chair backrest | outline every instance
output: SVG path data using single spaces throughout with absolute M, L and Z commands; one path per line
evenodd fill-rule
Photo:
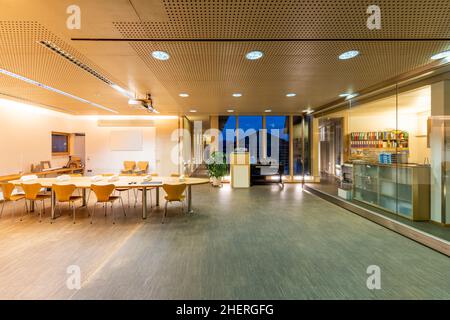
M 124 161 L 123 166 L 124 164 L 124 170 L 134 170 L 134 169 L 136 166 L 136 162 L 134 161 Z
M 109 199 L 115 188 L 115 185 L 111 184 L 107 185 L 98 185 L 92 184 L 91 187 L 91 189 L 95 194 L 97 198 L 97 202 L 105 202 L 109 201 Z
M 70 177 L 82 177 L 83 175 L 79 173 L 77 174 L 69 174 Z
M 55 192 L 55 196 L 57 201 L 62 202 L 69 201 L 72 195 L 76 188 L 76 186 L 72 184 L 68 185 L 63 185 L 53 184 L 51 189 Z
M 171 173 L 170 176 L 173 177 L 180 177 L 180 174 L 176 173 Z
M 11 196 L 14 189 L 15 189 L 15 185 L 11 183 L 2 183 L 1 186 L 4 200 L 9 201 L 11 200 Z
M 163 184 L 163 188 L 164 190 L 167 194 L 167 199 L 170 201 L 181 201 L 181 197 L 184 192 L 186 188 L 186 183 L 181 183 L 183 184 Z
M 137 168 L 142 171 L 146 171 L 148 170 L 149 162 L 147 161 L 139 161 L 137 164 Z
M 36 200 L 38 194 L 42 188 L 42 185 L 39 183 L 28 184 L 24 183 L 25 184 L 21 184 L 21 186 L 25 193 L 25 198 L 28 200 Z

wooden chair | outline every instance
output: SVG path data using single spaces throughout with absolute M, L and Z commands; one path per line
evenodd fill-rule
M 12 216 L 14 217 L 16 210 L 16 202 L 25 198 L 24 194 L 16 194 L 14 195 L 12 194 L 15 188 L 15 185 L 11 183 L 3 183 L 5 184 L 1 184 L 1 187 L 3 195 L 3 201 L 2 208 L 0 214 L 0 219 L 2 216 L 3 212 L 6 202 L 12 202 L 13 204 L 13 212 Z M 28 211 L 27 205 L 25 200 L 26 211 L 27 210 Z
M 184 183 L 180 184 L 163 184 L 163 188 L 167 195 L 165 197 L 165 201 L 166 199 L 164 214 L 162 219 L 162 223 L 164 223 L 164 220 L 167 214 L 167 207 L 169 203 L 174 202 L 181 202 L 181 208 L 182 214 L 184 211 L 184 201 L 185 197 L 184 193 L 186 189 L 186 185 L 187 184 Z
M 51 199 L 51 195 L 49 194 L 40 194 L 39 192 L 41 191 L 42 187 L 43 186 L 39 183 L 35 183 L 29 184 L 23 183 L 25 184 L 21 184 L 21 186 L 25 193 L 25 199 L 30 201 L 31 202 L 41 201 L 42 203 L 42 208 L 40 208 L 39 213 L 39 222 L 42 222 L 42 213 L 46 214 L 45 213 L 45 200 L 47 199 Z M 23 215 L 22 213 L 22 216 L 20 220 L 22 221 Z
M 100 203 L 100 204 L 104 204 L 104 208 L 105 216 L 107 215 L 107 204 L 111 202 L 111 209 L 113 220 L 113 224 L 115 224 L 115 218 L 113 205 L 115 201 L 120 200 L 123 210 L 124 216 L 126 216 L 126 212 L 124 207 L 122 198 L 119 196 L 112 196 L 113 191 L 114 193 L 115 187 L 113 184 L 105 185 L 95 185 L 91 185 L 91 189 L 97 197 L 97 201 L 94 205 L 94 209 L 91 218 L 91 224 L 93 223 L 93 219 L 95 214 L 96 205 Z
M 137 162 L 137 167 L 134 172 L 137 174 L 146 174 L 148 171 L 149 166 L 149 162 L 147 161 L 141 161 Z
M 136 166 L 136 162 L 134 161 L 124 161 L 123 166 L 124 164 L 124 169 L 120 172 L 123 173 L 133 173 L 134 170 Z
M 82 197 L 80 196 L 73 196 L 74 191 L 76 190 L 76 186 L 74 185 L 59 185 L 55 184 L 51 186 L 53 191 L 54 191 L 55 195 L 55 199 L 56 201 L 55 206 L 58 206 L 58 208 L 61 215 L 60 203 L 69 203 L 69 208 L 71 204 L 72 205 L 73 211 L 72 216 L 73 214 L 73 222 L 75 225 L 75 202 L 82 199 Z

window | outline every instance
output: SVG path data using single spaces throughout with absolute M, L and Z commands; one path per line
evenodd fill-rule
M 221 148 L 223 153 L 227 156 L 227 163 L 229 163 L 229 157 L 231 152 L 233 152 L 236 147 L 236 123 L 237 121 L 236 116 L 219 116 L 218 123 L 219 121 L 219 129 L 221 133 L 219 137 L 219 148 Z
M 69 154 L 69 150 L 70 146 L 69 142 L 70 140 L 70 134 L 66 133 L 64 133 L 52 132 L 52 154 L 55 155 L 65 155 Z
M 267 155 L 269 158 L 278 160 L 280 164 L 284 166 L 284 174 L 289 176 L 289 116 L 266 116 L 267 142 Z
M 262 116 L 239 116 L 239 130 L 240 128 L 239 137 L 239 147 L 245 148 L 249 151 L 250 155 L 250 162 L 253 164 L 257 163 L 260 158 L 262 146 L 261 147 L 262 142 L 260 138 L 260 131 L 263 126 L 263 120 Z
M 293 143 L 293 172 L 294 176 L 300 176 L 304 174 L 307 176 L 311 174 L 310 163 L 310 143 L 309 139 L 310 135 L 310 128 L 311 116 L 305 116 L 304 118 L 301 116 L 293 116 L 293 131 L 292 135 Z M 304 141 L 304 146 L 302 146 L 302 141 Z

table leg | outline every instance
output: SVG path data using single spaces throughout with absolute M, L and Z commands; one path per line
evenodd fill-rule
M 146 187 L 143 187 L 142 190 L 142 218 L 145 219 L 147 218 L 147 191 Z
M 51 219 L 54 220 L 55 218 L 55 193 L 52 187 L 51 192 Z
M 158 186 L 156 189 L 156 206 L 159 207 L 159 193 L 160 189 Z
M 82 206 L 85 207 L 87 206 L 87 192 L 86 188 L 82 188 Z
M 188 208 L 188 212 L 189 214 L 193 214 L 194 212 L 192 208 L 192 187 L 193 186 L 189 185 L 187 187 L 187 192 Z

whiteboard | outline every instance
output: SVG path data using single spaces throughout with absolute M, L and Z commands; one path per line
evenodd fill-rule
M 132 131 L 110 131 L 110 147 L 111 151 L 143 151 L 143 134 L 141 130 L 134 130 Z

